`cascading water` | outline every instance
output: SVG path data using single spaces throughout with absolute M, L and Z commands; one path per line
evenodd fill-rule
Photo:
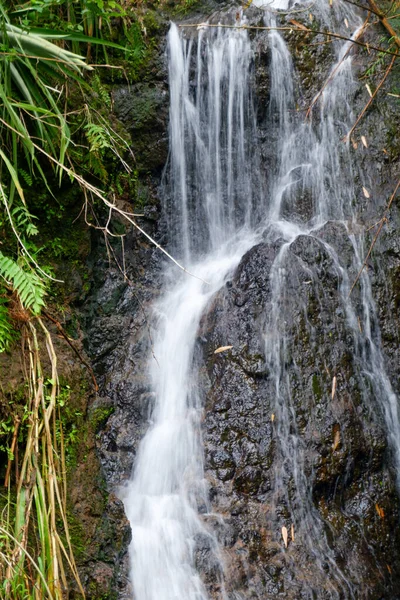
M 361 237 L 355 235 L 354 181 L 348 145 L 339 143 L 354 121 L 349 105 L 353 90 L 351 43 L 336 43 L 336 62 L 313 109 L 314 124 L 296 115 L 293 67 L 290 52 L 278 31 L 270 31 L 270 102 L 268 118 L 277 135 L 275 172 L 262 176 L 252 95 L 252 48 L 246 30 L 200 27 L 196 37 L 186 40 L 172 24 L 169 36 L 170 120 L 170 153 L 164 211 L 173 250 L 196 277 L 184 274 L 173 284 L 176 271 L 166 270 L 166 292 L 154 310 L 157 326 L 151 370 L 155 400 L 148 432 L 140 445 L 132 479 L 124 494 L 126 512 L 132 527 L 131 563 L 135 600 L 205 600 L 210 596 L 196 565 L 196 540 L 205 536 L 219 574 L 212 592 L 218 598 L 242 598 L 225 592 L 223 552 L 213 534 L 207 529 L 198 513 L 210 511 L 204 474 L 201 436 L 202 400 L 195 357 L 195 343 L 200 320 L 209 301 L 236 268 L 244 254 L 260 240 L 281 244 L 269 274 L 272 292 L 271 309 L 265 325 L 265 354 L 274 395 L 277 445 L 273 483 L 276 502 L 285 505 L 297 535 L 314 564 L 315 581 L 304 582 L 304 597 L 311 598 L 357 598 L 358 576 L 345 574 L 330 546 L 324 522 L 312 499 L 313 473 L 306 464 L 303 438 L 298 424 L 291 380 L 287 370 L 287 358 L 295 342 L 284 309 L 293 300 L 286 294 L 295 244 L 305 237 L 314 239 L 328 258 L 339 285 L 339 299 L 352 341 L 354 359 L 360 368 L 359 386 L 365 402 L 373 411 L 378 398 L 398 468 L 400 464 L 398 403 L 385 373 L 373 298 L 367 272 L 360 277 L 361 294 L 354 304 L 349 297 L 352 275 L 360 269 L 365 251 Z M 323 237 L 327 221 L 340 225 L 350 244 L 352 255 L 351 264 L 344 264 L 332 241 Z M 318 276 L 306 263 L 298 266 L 314 286 L 319 301 L 323 301 L 323 290 L 318 287 Z M 347 18 L 355 36 L 361 23 L 356 14 L 346 9 Z M 280 513 L 271 508 L 271 527 L 279 528 Z M 320 2 L 321 19 L 329 19 L 328 2 Z M 287 9 L 287 0 L 275 0 L 274 9 Z M 306 323 L 307 335 L 316 335 L 312 324 Z M 267 14 L 266 23 L 273 27 L 276 17 Z M 336 373 L 331 374 L 335 387 Z
M 216 542 L 203 526 L 197 514 L 199 506 L 209 504 L 203 477 L 200 425 L 202 412 L 193 364 L 194 348 L 199 321 L 207 302 L 222 285 L 248 248 L 254 244 L 255 236 L 250 229 L 253 197 L 260 196 L 256 158 L 248 134 L 255 126 L 248 80 L 252 55 L 250 43 L 245 32 L 216 31 L 215 36 L 199 34 L 197 54 L 193 56 L 194 44 L 181 39 L 177 27 L 172 24 L 169 36 L 171 107 L 170 114 L 170 136 L 171 140 L 169 230 L 175 235 L 174 246 L 185 258 L 185 266 L 197 276 L 182 276 L 176 285 L 168 285 L 169 290 L 156 308 L 159 324 L 153 350 L 158 362 L 152 362 L 151 369 L 156 400 L 151 419 L 151 426 L 140 447 L 133 478 L 125 499 L 126 511 L 132 527 L 132 577 L 136 600 L 198 600 L 208 598 L 194 564 L 196 536 L 208 537 L 216 555 L 219 551 Z M 190 77 L 194 58 L 197 63 L 195 99 L 192 94 Z

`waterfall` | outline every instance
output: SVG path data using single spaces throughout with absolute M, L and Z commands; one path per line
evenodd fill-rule
M 168 220 L 168 229 L 176 252 L 184 257 L 186 262 L 190 262 L 201 253 L 209 253 L 217 250 L 240 230 L 251 226 L 255 207 L 259 210 L 263 200 L 262 186 L 258 165 L 257 147 L 252 143 L 257 137 L 251 90 L 250 71 L 253 52 L 246 32 L 238 30 L 233 32 L 217 29 L 210 33 L 203 29 L 199 31 L 195 56 L 193 41 L 182 40 L 176 26 L 172 25 L 169 37 L 170 58 L 169 71 L 171 101 L 170 116 L 170 133 L 171 147 L 169 167 L 169 189 L 165 191 L 164 210 Z M 194 61 L 196 65 L 194 80 L 189 80 L 193 73 Z
M 361 267 L 365 251 L 362 236 L 355 235 L 354 176 L 349 147 L 341 141 L 354 121 L 350 103 L 354 90 L 351 42 L 334 42 L 336 60 L 308 119 L 296 113 L 295 75 L 290 52 L 278 30 L 269 32 L 270 62 L 270 100 L 266 117 L 275 131 L 276 157 L 273 172 L 262 172 L 253 94 L 253 49 L 246 30 L 240 29 L 241 17 L 236 15 L 236 28 L 201 26 L 195 36 L 186 38 L 173 23 L 168 36 L 170 94 L 170 152 L 163 203 L 171 249 L 193 276 L 166 268 L 164 294 L 154 308 L 156 331 L 150 369 L 155 399 L 148 430 L 139 447 L 131 481 L 123 493 L 126 512 L 132 526 L 131 569 L 135 600 L 206 600 L 211 596 L 197 567 L 197 540 L 205 538 L 218 574 L 212 596 L 220 598 L 240 598 L 225 591 L 223 550 L 212 532 L 205 526 L 203 516 L 211 510 L 204 473 L 201 429 L 203 392 L 200 388 L 195 346 L 200 320 L 210 300 L 227 281 L 246 252 L 261 240 L 281 243 L 270 273 L 272 294 L 271 309 L 265 324 L 265 355 L 274 394 L 277 446 L 273 480 L 275 501 L 284 504 L 308 555 L 314 562 L 305 597 L 314 599 L 323 585 L 325 599 L 357 598 L 357 574 L 350 578 L 338 564 L 326 533 L 326 526 L 312 499 L 312 474 L 305 461 L 304 444 L 297 419 L 292 384 L 287 371 L 287 357 L 295 343 L 284 308 L 297 300 L 288 296 L 288 281 L 293 275 L 293 263 L 315 287 L 316 297 L 323 302 L 323 292 L 316 273 L 293 254 L 295 244 L 310 238 L 327 257 L 338 283 L 340 308 L 345 316 L 355 362 L 360 366 L 358 384 L 365 403 L 375 412 L 377 401 L 384 418 L 396 466 L 400 474 L 400 448 L 398 402 L 386 374 L 380 344 L 378 322 L 368 274 L 361 274 L 359 295 L 356 301 L 349 295 L 353 276 Z M 352 256 L 350 265 L 339 254 L 333 240 L 326 235 L 326 223 L 335 223 L 347 238 Z M 356 13 L 345 9 L 354 36 L 362 23 Z M 289 0 L 275 0 L 267 9 L 288 9 Z M 320 2 L 320 19 L 330 20 L 328 2 Z M 305 329 L 311 340 L 316 335 L 314 324 L 306 322 Z M 271 527 L 279 528 L 279 516 L 271 508 Z M 266 24 L 274 26 L 276 16 L 266 13 Z
M 249 77 L 252 52 L 247 34 L 243 31 L 216 30 L 212 36 L 199 33 L 196 54 L 193 42 L 182 39 L 176 26 L 172 25 L 169 33 L 170 119 L 171 154 L 169 167 L 170 188 L 166 193 L 166 212 L 175 251 L 184 257 L 185 265 L 195 276 L 180 276 L 176 284 L 177 272 L 168 272 L 167 292 L 155 308 L 158 323 L 153 352 L 158 362 L 151 360 L 152 381 L 156 399 L 149 430 L 140 446 L 131 484 L 125 492 L 126 512 L 132 527 L 132 578 L 136 600 L 204 600 L 208 597 L 195 566 L 196 539 L 205 535 L 218 563 L 218 544 L 198 517 L 198 509 L 207 510 L 209 502 L 203 472 L 200 424 L 202 411 L 193 358 L 197 329 L 205 306 L 239 262 L 244 253 L 255 243 L 256 236 L 251 230 L 253 206 L 259 206 L 260 192 L 258 163 L 249 134 L 256 136 Z M 190 79 L 194 62 L 196 66 L 196 94 Z M 223 584 L 221 575 L 221 592 L 223 596 Z

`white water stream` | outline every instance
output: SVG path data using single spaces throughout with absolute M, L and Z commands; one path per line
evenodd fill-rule
M 336 564 L 311 497 L 304 466 L 304 450 L 297 429 L 283 358 L 286 341 L 282 301 L 285 297 L 288 250 L 298 235 L 315 236 L 327 220 L 342 222 L 350 233 L 355 216 L 353 207 L 354 189 L 349 150 L 344 144 L 339 155 L 339 141 L 354 121 L 349 102 L 353 92 L 351 43 L 337 43 L 337 61 L 331 71 L 332 77 L 314 108 L 317 125 L 292 117 L 295 104 L 292 58 L 283 39 L 277 31 L 270 33 L 271 61 L 270 118 L 279 129 L 276 173 L 267 180 L 260 171 L 251 77 L 253 50 L 245 30 L 203 28 L 194 39 L 184 39 L 174 24 L 169 32 L 170 122 L 170 155 L 165 210 L 173 252 L 197 278 L 171 271 L 166 272 L 166 291 L 154 310 L 158 325 L 153 349 L 158 363 L 151 359 L 151 373 L 155 398 L 149 429 L 141 443 L 131 481 L 124 494 L 126 512 L 132 526 L 131 565 L 135 600 L 207 600 L 208 596 L 195 563 L 195 539 L 199 534 L 209 536 L 216 558 L 220 553 L 217 542 L 207 530 L 198 514 L 199 506 L 209 507 L 203 471 L 201 432 L 202 407 L 193 356 L 198 326 L 208 301 L 222 286 L 267 224 L 285 240 L 271 271 L 273 299 L 265 337 L 267 361 L 275 383 L 275 408 L 280 457 L 275 464 L 275 485 L 277 496 L 283 492 L 297 528 L 321 572 L 325 569 L 332 585 L 331 598 L 354 598 L 354 588 Z M 324 244 L 341 281 L 341 299 L 364 372 L 381 406 L 398 466 L 400 458 L 398 403 L 386 375 L 377 335 L 375 308 L 367 273 L 361 276 L 362 314 L 358 315 L 348 297 L 351 282 L 333 247 Z M 311 213 L 307 219 L 287 216 L 287 210 L 300 195 L 311 198 Z M 349 233 L 357 269 L 365 252 L 361 240 Z M 347 18 L 355 35 L 360 23 L 359 18 L 346 9 Z M 288 475 L 293 479 L 295 492 L 290 498 L 285 490 Z M 287 9 L 288 0 L 276 0 L 274 9 Z M 320 0 L 323 15 L 328 3 Z M 273 23 L 274 16 L 267 15 L 267 23 Z M 226 598 L 221 580 L 221 598 Z
M 176 26 L 172 25 L 169 35 L 170 113 L 170 194 L 172 199 L 169 231 L 175 232 L 174 249 L 184 257 L 185 265 L 196 277 L 178 274 L 177 284 L 168 284 L 168 290 L 155 309 L 159 322 L 154 347 L 157 363 L 152 359 L 151 370 L 156 400 L 149 430 L 139 448 L 133 479 L 125 496 L 126 512 L 132 527 L 131 563 L 135 600 L 206 600 L 207 595 L 194 565 L 194 542 L 199 533 L 211 537 L 198 517 L 198 505 L 209 505 L 203 473 L 200 425 L 202 410 L 193 369 L 193 353 L 199 321 L 207 303 L 218 290 L 257 238 L 250 228 L 252 197 L 261 191 L 253 182 L 257 176 L 256 161 L 248 136 L 255 128 L 248 82 L 252 52 L 246 32 L 215 31 L 213 36 L 199 34 L 196 55 L 194 44 L 182 39 Z M 190 79 L 194 59 L 196 63 L 197 95 L 193 98 Z M 217 543 L 212 539 L 211 544 L 218 555 Z M 174 270 L 169 278 L 177 277 Z M 248 200 L 243 206 L 242 197 Z

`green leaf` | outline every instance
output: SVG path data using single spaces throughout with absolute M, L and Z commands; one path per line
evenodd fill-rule
M 15 338 L 16 334 L 9 317 L 8 302 L 6 298 L 0 297 L 0 353 L 8 350 Z
M 30 28 L 30 32 L 37 34 L 44 38 L 56 40 L 57 39 L 62 39 L 90 44 L 93 44 L 110 47 L 126 52 L 127 50 L 126 48 L 116 43 L 100 38 L 89 36 L 76 32 L 60 32 L 59 30 L 55 30 L 43 28 Z
M 34 314 L 38 314 L 43 306 L 45 306 L 44 297 L 46 290 L 43 282 L 33 270 L 25 271 L 17 262 L 6 256 L 0 250 L 0 274 L 7 283 L 17 293 L 24 308 L 31 310 Z
M 23 190 L 19 182 L 18 176 L 16 171 L 11 163 L 7 157 L 4 153 L 0 147 L 0 157 L 4 161 L 20 197 L 24 205 L 26 206 Z

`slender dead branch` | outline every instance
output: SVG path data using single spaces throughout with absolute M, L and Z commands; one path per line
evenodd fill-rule
M 349 293 L 349 297 L 360 278 L 365 267 L 371 254 L 377 240 L 384 225 L 388 220 L 388 214 L 395 197 L 400 186 L 400 178 L 391 196 L 387 206 L 383 215 L 379 223 L 378 229 L 373 239 L 367 254 L 360 269 L 354 282 L 353 283 Z
M 306 26 L 302 27 L 279 26 L 261 26 L 239 25 L 218 24 L 200 23 L 192 23 L 188 24 L 179 24 L 179 28 L 227 28 L 241 30 L 255 30 L 278 31 L 287 31 L 291 32 L 319 34 L 329 37 L 351 42 L 356 45 L 367 49 L 398 57 L 400 52 L 395 52 L 366 43 L 361 42 L 352 38 L 328 31 L 323 31 L 307 28 Z
M 123 263 L 122 268 L 115 254 L 114 249 L 110 246 L 115 262 L 126 283 L 130 288 L 139 305 L 143 315 L 146 328 L 148 333 L 150 344 L 151 352 L 154 359 L 158 367 L 160 366 L 154 351 L 153 341 L 150 327 L 145 309 L 143 304 L 134 289 L 134 285 L 126 273 L 125 265 L 124 242 L 123 238 L 121 238 L 121 245 L 122 251 Z
M 346 143 L 350 138 L 355 129 L 373 102 L 376 96 L 387 78 L 393 67 L 394 63 L 396 59 L 396 56 L 393 56 L 391 61 L 382 79 L 371 96 L 361 112 L 358 117 L 354 124 L 347 134 L 343 139 Z
M 389 22 L 386 16 L 380 9 L 376 4 L 374 0 L 368 0 L 369 4 L 371 8 L 379 18 L 383 26 L 388 32 L 395 42 L 400 49 L 400 38 L 397 33 Z
M 14 429 L 12 441 L 11 445 L 10 450 L 11 455 L 14 455 L 15 451 L 18 433 L 19 426 L 20 424 L 20 420 L 18 416 L 17 415 L 14 419 Z M 4 483 L 4 488 L 8 488 L 9 479 L 11 470 L 11 467 L 13 459 L 9 456 L 7 467 Z
M 379 17 L 381 17 L 381 13 L 377 12 L 376 11 L 371 5 L 371 3 L 370 2 L 370 6 L 366 6 L 360 3 L 356 2 L 352 0 L 343 0 L 348 4 L 350 4 L 357 7 L 367 11 L 369 11 Z
M 189 271 L 175 259 L 144 230 L 134 221 L 133 217 L 134 215 L 123 210 L 118 208 L 115 204 L 113 204 L 104 198 L 102 198 L 103 202 L 110 208 L 114 211 L 121 215 L 144 235 L 156 248 L 160 250 L 176 265 L 183 271 L 187 274 L 201 281 L 207 285 L 209 285 L 209 283 L 203 279 L 194 274 Z
M 338 71 L 351 50 L 352 46 L 349 46 L 347 50 L 342 58 L 332 71 L 329 76 L 325 81 L 322 87 L 312 101 L 307 111 L 306 115 L 306 119 L 310 117 L 312 110 L 314 106 L 321 96 L 326 88 L 335 76 Z M 353 40 L 357 40 L 364 32 L 368 24 L 370 16 L 369 13 L 362 26 Z
M 71 178 L 76 180 L 82 188 L 87 190 L 92 193 L 102 201 L 103 203 L 114 211 L 120 214 L 129 222 L 157 248 L 163 253 L 179 268 L 184 272 L 208 285 L 208 282 L 192 273 L 188 270 L 175 259 L 159 244 L 146 232 L 138 225 L 134 219 L 135 215 L 132 213 L 128 213 L 116 207 L 116 205 L 108 201 L 105 197 L 102 191 L 87 181 L 81 176 L 70 168 L 61 163 L 38 145 L 32 142 L 32 145 L 42 154 L 55 164 L 62 170 L 66 172 Z M 2 123 L 20 137 L 24 137 L 24 135 L 1 118 L 0 121 Z M 112 235 L 110 231 L 106 232 Z M 52 279 L 49 275 L 46 276 Z M 40 267 L 37 268 L 41 271 Z

